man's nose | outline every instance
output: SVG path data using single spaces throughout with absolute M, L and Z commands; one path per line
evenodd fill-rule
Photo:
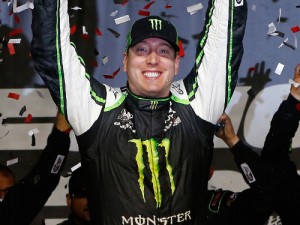
M 150 64 L 154 65 L 158 63 L 159 61 L 159 57 L 155 51 L 154 51 L 150 52 L 150 53 L 147 58 L 147 63 Z

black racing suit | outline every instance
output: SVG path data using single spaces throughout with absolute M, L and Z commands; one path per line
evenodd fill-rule
M 284 101 L 283 101 L 275 114 L 271 122 L 271 126 L 266 138 L 265 143 L 260 156 L 240 140 L 231 150 L 245 180 L 251 188 L 238 193 L 234 193 L 230 191 L 219 190 L 217 191 L 209 191 L 210 196 L 208 220 L 211 225 L 215 224 L 222 225 L 257 225 L 266 223 L 273 210 L 279 214 L 283 225 L 298 225 L 300 220 L 300 209 L 299 205 L 300 199 L 300 177 L 297 173 L 296 165 L 290 160 L 289 156 L 292 140 L 299 125 L 300 115 L 300 110 L 298 109 L 300 102 L 291 95 Z
M 47 141 L 47 145 L 43 151 L 38 162 L 30 172 L 30 173 L 9 189 L 8 192 L 0 205 L 0 221 L 1 225 L 29 225 L 34 218 L 42 208 L 56 187 L 60 179 L 60 174 L 66 159 L 70 145 L 70 139 L 68 134 L 60 131 L 54 127 Z
M 195 64 L 187 78 L 172 83 L 170 95 L 166 98 L 152 99 L 136 96 L 127 89 L 113 88 L 98 82 L 87 73 L 69 40 L 69 20 L 67 12 L 67 1 L 37 0 L 33 12 L 33 24 L 32 55 L 36 69 L 48 87 L 54 100 L 69 121 L 77 137 L 83 166 L 87 166 L 90 171 L 89 196 L 91 223 L 108 225 L 117 224 L 181 224 L 198 225 L 206 224 L 207 198 L 207 183 L 213 148 L 214 126 L 232 96 L 236 83 L 238 70 L 243 53 L 242 41 L 246 24 L 247 11 L 246 2 L 238 5 L 229 0 L 209 1 L 205 24 L 196 53 Z

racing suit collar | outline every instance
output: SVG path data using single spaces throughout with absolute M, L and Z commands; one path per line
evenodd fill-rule
M 165 98 L 147 98 L 135 95 L 127 88 L 128 95 L 127 97 L 129 101 L 127 101 L 128 103 L 126 104 L 129 104 L 135 108 L 138 108 L 139 110 L 148 111 L 155 111 L 164 109 L 169 108 L 170 104 L 171 95 Z

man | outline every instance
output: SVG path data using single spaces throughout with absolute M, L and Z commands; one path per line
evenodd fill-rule
M 124 54 L 123 66 L 128 78 L 127 88 L 117 89 L 99 83 L 91 76 L 87 74 L 74 48 L 69 41 L 69 20 L 67 10 L 68 1 L 37 0 L 33 12 L 33 24 L 32 56 L 36 68 L 48 87 L 55 101 L 70 123 L 76 135 L 80 150 L 82 165 L 88 168 L 88 198 L 92 224 L 132 224 L 149 223 L 202 225 L 206 224 L 207 198 L 207 183 L 213 148 L 214 126 L 232 96 L 236 83 L 238 70 L 243 54 L 242 41 L 245 29 L 247 12 L 246 2 L 242 1 L 237 4 L 228 0 L 209 1 L 206 21 L 197 49 L 194 67 L 185 79 L 173 82 L 175 76 L 179 71 L 178 36 L 175 27 L 167 21 L 157 16 L 145 17 L 135 22 L 128 34 L 126 50 Z
M 13 178 L 13 174 L 8 168 L 4 169 L 1 169 L 0 184 L 6 183 L 1 188 L 3 199 L 0 205 L 0 220 L 2 225 L 29 225 L 44 205 L 59 182 L 61 172 L 66 159 L 70 144 L 69 131 L 69 126 L 62 114 L 58 113 L 56 123 L 51 133 L 48 138 L 47 145 L 43 151 L 38 162 L 26 177 L 25 176 L 22 180 L 15 184 L 15 179 Z M 3 177 L 5 181 L 2 180 Z
M 279 108 L 272 118 L 270 129 L 265 141 L 260 157 L 240 140 L 234 131 L 229 117 L 225 114 L 221 116 L 220 120 L 225 124 L 224 128 L 219 130 L 216 135 L 224 140 L 225 143 L 229 146 L 242 173 L 246 182 L 250 185 L 253 194 L 256 195 L 255 200 L 259 200 L 262 204 L 259 204 L 257 209 L 260 210 L 265 206 L 266 212 L 271 209 L 277 212 L 281 219 L 283 225 L 294 225 L 299 224 L 300 218 L 299 210 L 300 192 L 300 180 L 295 163 L 290 160 L 289 155 L 291 148 L 292 140 L 298 128 L 300 119 L 300 64 L 295 68 L 294 83 L 290 89 L 290 93 L 287 99 L 282 102 Z M 234 212 L 233 217 L 233 221 L 242 221 L 234 224 L 244 224 L 253 218 L 260 213 L 248 213 L 252 211 L 248 201 L 253 202 L 253 198 L 247 198 L 240 200 L 239 193 L 234 201 L 241 202 L 240 207 L 232 207 Z M 233 206 L 236 204 L 232 203 Z
M 60 225 L 89 225 L 90 223 L 90 218 L 87 200 L 87 192 L 86 187 L 87 181 L 86 176 L 87 178 L 87 171 L 82 167 L 80 167 L 73 172 L 70 178 L 68 186 L 69 190 L 69 191 L 66 197 L 67 201 L 67 204 L 71 211 L 69 216 L 68 219 L 59 224 Z
M 13 172 L 9 167 L 2 165 L 0 165 L 0 202 L 2 202 L 4 198 L 7 193 L 9 188 L 14 185 L 16 181 L 15 182 L 15 177 Z

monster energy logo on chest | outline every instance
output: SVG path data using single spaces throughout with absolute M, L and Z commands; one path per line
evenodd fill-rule
M 142 196 L 146 203 L 145 194 L 145 184 L 144 180 L 145 176 L 144 171 L 146 162 L 144 162 L 144 156 L 143 145 L 145 148 L 148 160 L 148 164 L 151 172 L 151 180 L 157 209 L 161 207 L 162 199 L 162 195 L 159 177 L 160 168 L 159 167 L 159 162 L 158 147 L 162 148 L 166 151 L 164 155 L 166 162 L 166 169 L 168 172 L 172 194 L 174 193 L 175 189 L 174 176 L 173 178 L 172 168 L 168 161 L 170 146 L 170 139 L 164 139 L 159 143 L 153 139 L 143 141 L 140 139 L 135 139 L 128 141 L 134 143 L 137 149 L 136 160 L 138 171 L 139 176 L 138 181 Z
M 156 19 L 149 19 L 149 20 L 151 23 L 151 28 L 154 30 L 161 30 L 162 28 L 162 20 Z

